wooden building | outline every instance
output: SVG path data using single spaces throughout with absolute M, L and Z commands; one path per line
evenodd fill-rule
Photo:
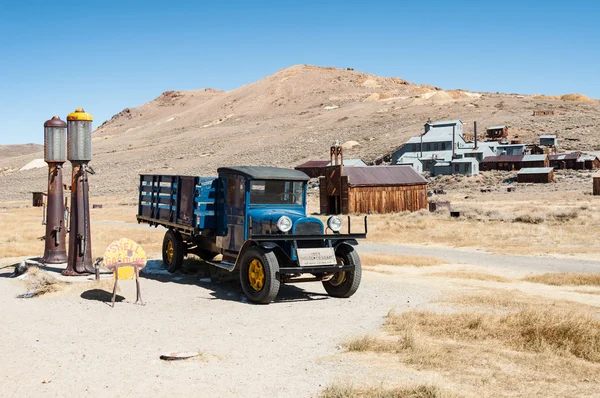
M 46 192 L 32 192 L 32 206 L 35 207 L 42 207 L 46 204 L 47 196 Z
M 600 195 L 600 176 L 599 174 L 595 174 L 593 178 L 593 195 L 596 196 Z
M 550 165 L 555 169 L 559 170 L 564 169 L 577 169 L 578 165 L 578 161 L 581 155 L 580 153 L 574 152 L 575 153 L 559 154 L 549 155 Z
M 486 133 L 486 138 L 489 140 L 497 140 L 505 138 L 509 137 L 508 136 L 508 127 L 503 125 L 499 126 L 492 126 L 487 128 Z
M 388 213 L 406 211 L 416 211 L 428 207 L 427 194 L 427 181 L 410 166 L 388 166 L 354 167 L 330 166 L 325 176 L 319 179 L 320 191 L 320 210 L 321 214 L 382 213 Z
M 303 172 L 311 178 L 317 178 L 325 175 L 329 162 L 328 160 L 317 160 L 315 161 L 309 161 L 299 165 L 295 167 L 295 169 Z
M 554 147 L 558 146 L 558 140 L 556 135 L 542 135 L 539 137 L 539 141 L 540 145 L 550 147 Z
M 511 155 L 489 156 L 484 159 L 480 166 L 480 170 L 506 170 L 504 171 L 518 170 L 522 168 L 549 167 L 551 166 L 548 156 L 545 153 L 540 155 Z
M 517 183 L 551 183 L 554 179 L 553 167 L 535 167 L 533 168 L 522 168 L 517 174 Z
M 528 151 L 532 154 L 549 154 L 552 152 L 551 151 L 550 147 L 545 146 L 541 145 L 533 144 L 531 145 L 527 145 L 527 147 Z
M 594 155 L 584 155 L 575 151 L 574 153 L 562 154 L 558 154 L 550 155 L 550 165 L 556 169 L 592 170 L 599 169 L 600 167 L 600 159 Z
M 589 170 L 599 169 L 600 167 L 600 160 L 597 156 L 593 155 L 582 155 L 578 161 L 578 162 L 582 162 L 582 169 Z

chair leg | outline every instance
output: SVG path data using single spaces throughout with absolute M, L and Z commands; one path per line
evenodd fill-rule
M 116 297 L 116 293 L 118 284 L 118 268 L 115 272 L 115 281 L 113 289 L 112 299 L 111 302 L 113 308 L 114 306 L 115 301 Z
M 136 304 L 139 301 L 142 306 L 145 305 L 142 299 L 141 293 L 141 289 L 139 281 L 139 270 L 136 266 L 135 270 L 136 288 Z

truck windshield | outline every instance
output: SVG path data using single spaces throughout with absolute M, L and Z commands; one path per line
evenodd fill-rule
M 263 180 L 256 180 L 250 182 L 250 204 L 303 204 L 303 182 L 293 181 Z

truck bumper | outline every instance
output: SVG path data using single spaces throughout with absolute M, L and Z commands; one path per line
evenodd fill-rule
M 302 266 L 294 267 L 281 267 L 279 271 L 282 274 L 288 274 L 309 273 L 313 274 L 320 273 L 331 273 L 354 269 L 354 265 L 327 265 L 325 266 L 318 266 L 300 267 Z

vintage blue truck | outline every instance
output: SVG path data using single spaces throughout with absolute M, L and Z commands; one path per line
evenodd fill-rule
M 166 175 L 140 175 L 138 222 L 167 228 L 164 238 L 162 252 L 165 268 L 172 272 L 180 268 L 187 253 L 196 254 L 212 266 L 231 272 L 238 272 L 242 290 L 252 303 L 270 303 L 277 296 L 281 283 L 292 283 L 308 281 L 321 281 L 328 294 L 334 297 L 350 298 L 357 290 L 361 280 L 361 263 L 355 247 L 358 239 L 366 239 L 368 219 L 364 218 L 364 232 L 351 233 L 349 216 L 346 225 L 347 233 L 342 234 L 343 220 L 337 216 L 330 216 L 326 226 L 319 218 L 307 216 L 307 184 L 309 177 L 301 171 L 274 167 L 240 166 L 217 169 L 218 177 L 209 177 Z M 213 260 L 222 254 L 222 261 Z

